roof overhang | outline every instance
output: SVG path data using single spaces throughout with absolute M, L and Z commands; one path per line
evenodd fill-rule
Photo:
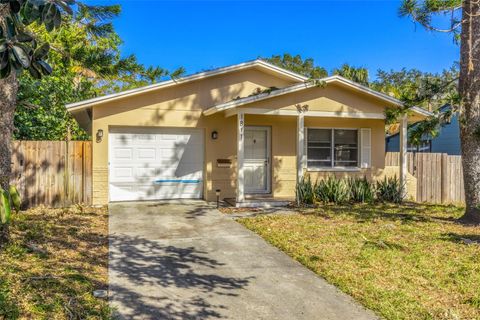
M 91 108 L 82 108 L 84 109 L 80 109 L 72 111 L 71 112 L 72 116 L 75 118 L 81 128 L 83 128 L 90 136 L 92 133 L 92 112 Z
M 71 112 L 109 102 L 141 94 L 166 88 L 173 86 L 227 73 L 252 68 L 257 68 L 282 78 L 298 82 L 305 82 L 309 78 L 274 65 L 259 59 L 255 60 L 212 70 L 198 73 L 177 79 L 165 81 L 158 83 L 117 93 L 107 95 L 82 101 L 68 104 L 66 106 L 67 110 Z
M 422 121 L 434 115 L 433 113 L 416 106 L 415 106 L 408 109 L 408 121 L 413 123 L 417 122 Z

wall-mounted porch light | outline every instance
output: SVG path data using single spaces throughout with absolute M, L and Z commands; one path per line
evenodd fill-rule
M 103 135 L 103 129 L 98 129 L 96 135 L 96 141 L 97 143 L 102 141 Z
M 218 138 L 218 133 L 217 131 L 213 131 L 212 130 L 211 135 L 212 140 L 217 140 Z

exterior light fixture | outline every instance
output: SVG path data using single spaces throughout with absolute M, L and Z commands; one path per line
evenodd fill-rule
M 212 140 L 217 140 L 218 138 L 218 132 L 216 131 L 212 131 L 211 136 Z
M 217 206 L 216 206 L 218 210 L 219 207 L 219 202 L 220 194 L 221 190 L 220 189 L 216 189 L 216 192 Z
M 98 129 L 96 135 L 96 142 L 101 142 L 103 137 L 103 129 Z

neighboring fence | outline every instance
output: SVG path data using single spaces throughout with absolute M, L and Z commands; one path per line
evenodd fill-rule
M 53 206 L 66 206 L 77 203 L 91 204 L 92 194 L 92 146 L 91 141 L 13 141 L 12 146 L 12 179 L 11 183 L 16 185 L 22 197 L 23 204 L 27 207 L 40 205 Z
M 444 203 L 464 203 L 465 199 L 463 177 L 463 172 L 461 160 L 461 156 L 457 156 L 438 153 L 407 153 L 407 167 L 409 172 L 417 178 L 417 202 Z M 387 152 L 385 160 L 387 166 L 399 166 L 399 152 Z

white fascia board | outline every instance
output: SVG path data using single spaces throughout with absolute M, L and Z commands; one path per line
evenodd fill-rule
M 306 111 L 303 116 L 310 117 L 324 117 L 341 118 L 364 119 L 385 119 L 385 115 L 382 113 L 372 113 L 350 112 L 344 112 L 322 111 Z M 298 116 L 299 112 L 295 110 L 275 109 L 251 108 L 242 108 L 240 109 L 230 109 L 225 112 L 225 117 L 229 117 L 235 115 L 240 111 L 245 114 L 266 115 L 293 116 Z
M 410 110 L 421 115 L 428 117 L 433 116 L 433 113 L 429 111 L 419 107 L 415 106 L 408 109 Z
M 292 79 L 292 80 L 304 82 L 309 78 L 303 76 L 285 69 L 276 66 L 259 59 L 255 60 L 212 70 L 198 73 L 174 80 L 170 80 L 150 85 L 121 92 L 103 96 L 69 104 L 66 105 L 67 110 L 71 111 L 93 106 L 94 105 L 107 102 L 134 95 L 148 92 L 180 84 L 213 76 L 241 70 L 247 68 L 256 66 L 264 68 Z

